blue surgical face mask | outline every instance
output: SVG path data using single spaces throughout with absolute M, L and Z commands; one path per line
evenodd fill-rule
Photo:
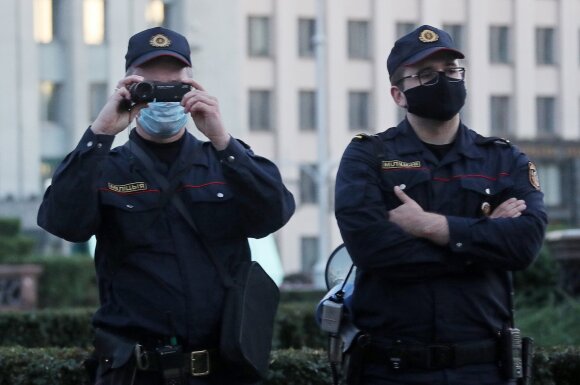
M 187 119 L 187 115 L 179 102 L 149 102 L 148 107 L 140 110 L 137 120 L 139 124 L 146 133 L 154 137 L 163 138 L 168 138 L 178 133 L 180 129 L 186 125 Z

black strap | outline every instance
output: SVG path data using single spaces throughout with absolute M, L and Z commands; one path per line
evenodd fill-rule
M 174 206 L 190 226 L 197 237 L 200 243 L 207 253 L 216 268 L 221 279 L 225 287 L 231 287 L 233 283 L 231 276 L 213 253 L 210 248 L 206 243 L 193 219 L 179 195 L 175 193 L 175 186 L 172 187 L 168 179 L 156 170 L 153 162 L 150 156 L 140 147 L 136 141 L 129 140 L 127 147 L 142 163 L 155 181 L 159 186 L 163 194 L 162 203 L 166 203 L 170 199 Z

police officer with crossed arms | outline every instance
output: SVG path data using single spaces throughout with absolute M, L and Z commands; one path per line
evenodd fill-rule
M 363 333 L 353 354 L 352 383 L 371 385 L 416 384 L 443 385 L 512 384 L 516 381 L 506 377 L 502 368 L 501 337 L 510 326 L 510 272 L 527 268 L 536 258 L 544 238 L 547 219 L 535 166 L 517 147 L 499 138 L 481 136 L 463 124 L 459 114 L 466 100 L 465 71 L 458 60 L 465 57 L 454 45 L 448 33 L 425 24 L 397 40 L 387 59 L 391 96 L 398 107 L 406 109 L 406 117 L 400 124 L 377 135 L 357 135 L 343 153 L 336 181 L 336 217 L 345 244 L 358 270 L 352 302 L 353 322 Z

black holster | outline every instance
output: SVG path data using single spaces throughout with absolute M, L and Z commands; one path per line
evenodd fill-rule
M 357 338 L 353 345 L 343 356 L 343 380 L 346 385 L 359 385 L 361 382 L 362 373 L 364 368 L 364 350 L 370 341 L 369 336 L 365 334 L 360 334 Z
M 133 382 L 136 369 L 134 355 L 135 349 L 137 342 L 98 328 L 95 331 L 95 338 L 94 342 L 95 350 L 91 363 L 86 363 L 84 367 L 89 367 L 94 371 L 95 383 L 99 385 L 106 385 L 127 384 Z M 95 366 L 98 369 L 94 370 Z
M 522 340 L 522 350 L 523 372 L 523 377 L 518 381 L 518 385 L 531 385 L 533 381 L 533 368 L 534 346 L 534 340 L 529 337 L 524 337 Z

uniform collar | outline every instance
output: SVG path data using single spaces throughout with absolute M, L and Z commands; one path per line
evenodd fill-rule
M 178 156 L 170 166 L 169 171 L 169 177 L 177 174 L 193 165 L 199 165 L 209 167 L 209 152 L 204 149 L 204 143 L 196 138 L 186 130 L 184 134 L 183 143 L 179 152 Z M 140 138 L 134 128 L 130 134 L 130 140 L 145 140 Z M 157 168 L 161 167 L 160 171 L 167 170 L 167 168 L 162 166 L 160 162 L 155 164 Z M 150 152 L 149 156 L 153 156 Z
M 444 159 L 447 163 L 447 160 L 456 160 L 458 156 L 462 156 L 475 159 L 485 157 L 479 147 L 475 145 L 475 139 L 477 134 L 473 131 L 469 129 L 462 123 L 460 123 L 453 147 L 448 155 Z M 402 155 L 425 152 L 431 153 L 418 137 L 407 119 L 404 119 L 396 128 L 393 134 L 397 137 L 397 152 Z

